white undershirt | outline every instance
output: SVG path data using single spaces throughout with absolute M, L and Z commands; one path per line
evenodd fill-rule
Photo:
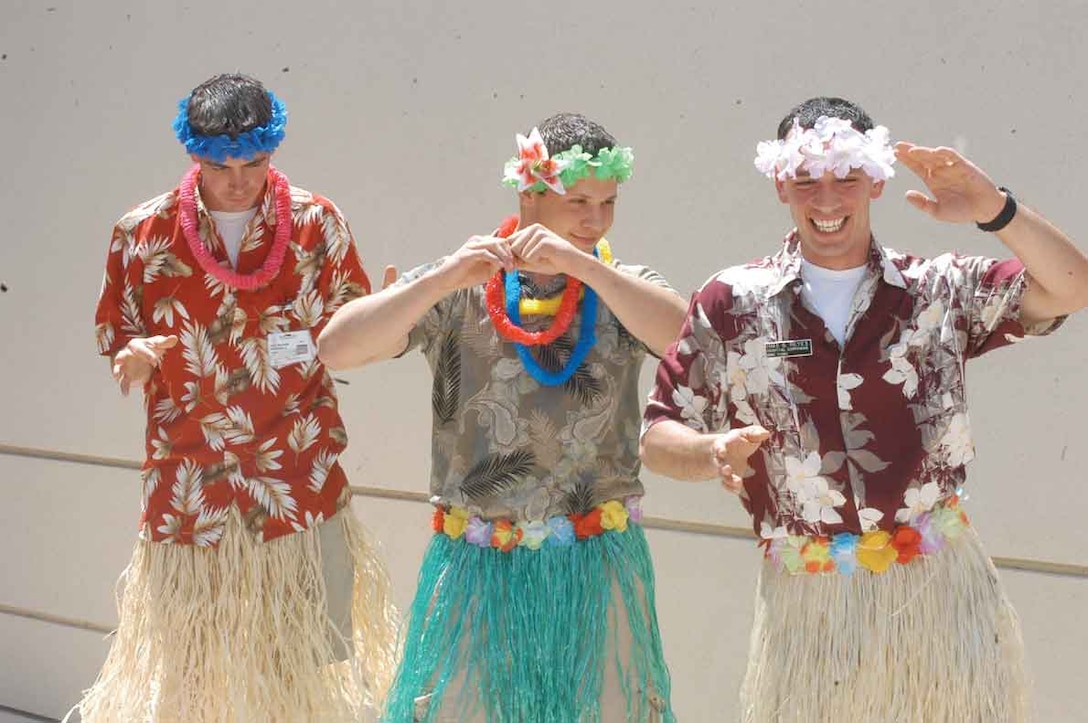
M 802 258 L 802 296 L 807 305 L 819 315 L 840 346 L 844 344 L 846 327 L 853 298 L 866 272 L 866 265 L 844 270 L 835 270 L 819 267 Z
M 215 221 L 216 228 L 226 248 L 232 267 L 237 268 L 240 249 L 246 226 L 256 213 L 257 207 L 238 212 L 216 211 L 209 211 Z

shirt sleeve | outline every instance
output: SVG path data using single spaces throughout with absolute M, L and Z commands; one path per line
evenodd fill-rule
M 968 358 L 974 358 L 993 350 L 1021 340 L 1027 336 L 1047 335 L 1061 325 L 1065 317 L 1024 326 L 1021 320 L 1023 295 L 1029 282 L 1023 264 L 1017 259 L 998 260 L 984 257 L 962 257 L 953 255 L 948 257 L 947 273 L 951 276 L 955 295 L 964 312 L 967 339 L 966 354 Z
M 418 347 L 426 354 L 430 348 L 435 339 L 440 337 L 444 322 L 450 315 L 454 297 L 463 291 L 448 295 L 433 306 L 418 320 L 410 332 L 408 345 L 397 356 L 403 356 Z M 444 263 L 446 256 L 435 261 L 415 267 L 401 275 L 393 286 L 402 286 L 412 282 Z
M 345 218 L 336 206 L 326 200 L 326 220 L 322 224 L 322 232 L 326 248 L 326 257 L 318 282 L 323 302 L 323 311 L 320 321 L 312 330 L 314 338 L 318 336 L 335 312 L 346 303 L 371 292 L 370 280 L 364 270 L 354 238 Z
M 660 273 L 646 266 L 615 263 L 615 267 L 624 274 L 650 283 L 665 289 L 679 297 L 681 296 Z M 640 358 L 646 354 L 656 355 L 644 342 L 636 337 L 616 318 L 615 322 L 623 334 L 631 339 L 637 354 Z
M 676 341 L 669 348 L 659 364 L 654 387 L 650 394 L 644 417 L 643 432 L 658 422 L 665 420 L 677 421 L 700 433 L 714 432 L 726 426 L 728 421 L 727 358 L 724 341 L 732 324 L 730 312 L 731 288 L 719 282 L 711 281 L 692 296 L 685 322 Z
M 104 275 L 95 314 L 95 329 L 99 355 L 111 358 L 128 344 L 131 339 L 148 336 L 142 315 L 141 301 L 142 295 L 142 261 L 136 252 L 134 236 L 119 225 L 114 227 L 111 236 Z

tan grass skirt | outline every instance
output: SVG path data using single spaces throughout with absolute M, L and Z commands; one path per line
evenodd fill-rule
M 839 575 L 788 575 L 765 563 L 760 573 L 748 668 L 742 691 L 742 717 L 746 723 L 812 723 L 826 721 L 879 723 L 904 722 L 1006 723 L 1029 719 L 1028 691 L 1019 622 L 973 529 L 969 529 L 940 552 L 875 575 L 861 568 L 850 577 Z
M 247 531 L 238 510 L 233 508 L 220 547 L 213 549 L 139 541 L 119 584 L 119 626 L 100 676 L 80 704 L 82 721 L 89 723 L 135 723 L 142 722 L 229 723 L 369 720 L 380 707 L 395 668 L 398 617 L 392 605 L 387 573 L 349 506 L 318 528 L 263 543 Z M 338 593 L 322 557 L 335 555 L 328 542 L 339 537 L 346 545 L 350 566 L 340 574 L 354 577 L 350 599 L 350 628 L 336 612 Z M 345 641 L 343 631 L 354 633 Z

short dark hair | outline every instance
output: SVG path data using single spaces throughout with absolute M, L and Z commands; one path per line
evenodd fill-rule
M 188 121 L 194 133 L 209 136 L 229 135 L 233 140 L 242 134 L 269 123 L 273 112 L 271 97 L 266 89 L 257 79 L 241 74 L 220 74 L 202 83 L 191 92 L 187 107 Z
M 580 114 L 563 112 L 554 115 L 540 122 L 537 126 L 550 156 L 569 149 L 575 145 L 579 145 L 585 153 L 595 156 L 601 149 L 617 147 L 617 140 L 599 124 Z
M 789 132 L 796 118 L 803 129 L 813 128 L 817 120 L 822 116 L 834 117 L 849 121 L 854 129 L 863 133 L 873 128 L 874 124 L 868 114 L 857 104 L 839 97 L 826 97 L 822 96 L 808 99 L 790 110 L 779 124 L 777 136 L 779 140 L 785 139 Z

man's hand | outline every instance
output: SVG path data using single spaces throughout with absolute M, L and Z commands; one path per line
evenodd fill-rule
M 561 274 L 574 275 L 575 265 L 580 261 L 584 261 L 587 254 L 568 241 L 542 225 L 534 223 L 512 234 L 509 239 L 511 250 L 516 258 L 519 270 L 546 275 L 554 275 Z
M 166 350 L 174 347 L 178 342 L 178 337 L 174 335 L 168 336 L 156 336 L 148 338 L 134 338 L 114 357 L 112 367 L 112 376 L 117 381 L 124 396 L 128 396 L 130 389 L 133 385 L 143 387 L 150 378 L 153 372 L 159 365 Z
M 728 491 L 739 494 L 743 487 L 742 474 L 748 469 L 747 460 L 771 434 L 768 430 L 758 425 L 753 425 L 744 428 L 734 429 L 717 436 L 712 447 L 713 462 L 716 467 L 723 487 Z
M 451 291 L 483 284 L 501 268 L 510 273 L 515 267 L 515 258 L 507 239 L 489 236 L 473 236 L 438 268 L 435 273 L 443 278 L 442 286 Z
M 999 215 L 1005 205 L 1005 196 L 984 172 L 953 149 L 945 147 L 931 148 L 918 146 L 905 142 L 898 142 L 895 147 L 896 157 L 925 183 L 933 198 L 914 190 L 907 192 L 906 197 L 911 204 L 937 220 L 956 223 L 972 222 L 983 223 L 990 221 Z
M 382 285 L 382 290 L 387 289 L 395 283 L 398 277 L 398 273 L 396 267 L 393 265 L 387 265 L 384 269 Z

